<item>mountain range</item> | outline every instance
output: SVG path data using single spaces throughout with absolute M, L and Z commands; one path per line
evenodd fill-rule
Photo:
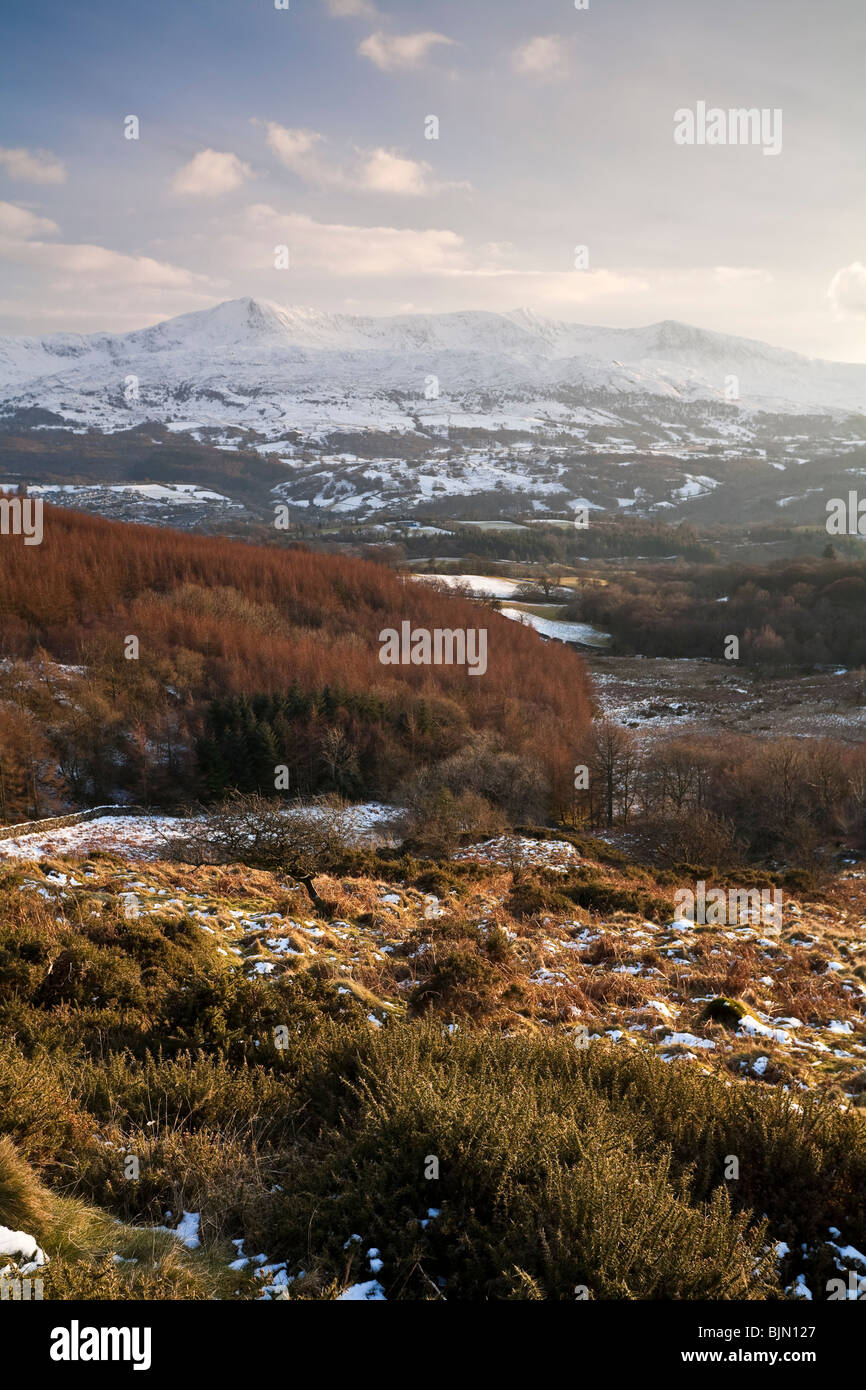
M 704 460 L 777 458 L 772 504 L 798 501 L 780 475 L 789 466 L 862 445 L 866 439 L 866 364 L 835 363 L 669 320 L 634 329 L 585 326 L 541 317 L 529 310 L 361 317 L 241 298 L 124 334 L 59 334 L 38 338 L 0 337 L 0 436 L 75 433 L 162 443 L 168 438 L 224 451 L 253 450 L 270 465 L 266 491 L 318 512 L 335 510 L 361 516 L 475 496 L 530 494 L 535 511 L 569 508 L 579 500 L 651 513 L 657 506 L 679 509 L 725 482 Z M 600 455 L 619 466 L 658 458 L 687 460 L 692 470 L 646 476 L 632 470 L 627 490 L 582 468 L 579 460 Z M 164 471 L 140 471 L 138 481 L 170 481 Z M 213 471 L 183 479 L 213 487 Z
M 446 402 L 457 412 L 481 392 L 496 391 L 500 406 L 526 404 L 540 397 L 567 419 L 573 393 L 652 396 L 678 403 L 738 401 L 742 409 L 792 413 L 866 413 L 866 365 L 825 362 L 753 341 L 666 321 L 635 329 L 594 327 L 545 319 L 525 309 L 503 314 L 476 311 L 377 318 L 333 314 L 244 298 L 227 302 L 125 334 L 58 334 L 40 338 L 0 338 L 0 392 L 5 405 L 36 405 L 68 415 L 91 414 L 96 425 L 145 418 L 168 421 L 178 412 L 187 419 L 191 402 L 210 424 L 259 423 L 263 399 L 280 412 L 287 427 L 293 426 L 293 408 L 311 395 L 352 405 L 367 423 L 368 407 L 378 402 L 382 416 L 392 416 L 396 392 L 402 408 L 429 415 Z M 129 375 L 138 377 L 138 400 L 125 383 Z

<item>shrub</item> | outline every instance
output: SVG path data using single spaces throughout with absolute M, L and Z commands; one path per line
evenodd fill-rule
M 673 902 L 666 895 L 651 887 L 626 885 L 601 878 L 590 870 L 578 870 L 564 883 L 562 891 L 567 900 L 589 910 L 600 913 L 624 912 L 639 914 L 645 917 L 659 918 L 673 911 Z
M 660 863 L 673 865 L 688 863 L 723 868 L 736 864 L 742 857 L 733 823 L 700 807 L 690 806 L 678 812 L 671 812 L 641 826 L 645 841 L 653 847 L 653 858 Z
M 478 953 L 465 949 L 454 949 L 443 956 L 436 964 L 428 979 L 417 986 L 410 997 L 410 1007 L 413 1013 L 421 1014 L 435 1003 L 438 1012 L 447 1017 L 453 1015 L 480 1016 L 487 1012 L 496 997 L 500 976 L 495 966 Z
M 473 791 L 467 790 L 454 794 L 445 786 L 434 789 L 416 790 L 410 803 L 408 816 L 409 848 L 431 858 L 448 858 L 455 850 L 464 836 L 481 839 L 498 833 L 505 825 L 504 818 L 484 797 Z
M 731 1028 L 736 1028 L 742 1018 L 746 1016 L 749 1011 L 746 1005 L 739 1000 L 723 997 L 718 997 L 708 1002 L 702 1011 L 701 1017 L 706 1020 L 711 1020 Z
M 518 918 L 529 918 L 556 911 L 568 911 L 572 905 L 571 899 L 562 892 L 561 879 L 558 875 L 555 883 L 552 878 L 544 879 L 538 875 L 527 874 L 517 872 L 513 875 L 512 884 L 505 905 L 509 913 Z
M 540 763 L 524 755 L 501 750 L 491 736 L 481 735 L 461 751 L 416 775 L 404 785 L 399 794 L 401 803 L 412 807 L 447 789 L 455 798 L 464 793 L 472 793 L 497 809 L 510 824 L 522 819 L 541 819 L 546 813 L 550 799 L 550 787 Z
M 827 1227 L 859 1249 L 866 1240 L 866 1118 L 859 1108 L 820 1103 L 804 1092 L 707 1074 L 703 1068 L 596 1041 L 580 1052 L 568 1036 L 503 1003 L 535 965 L 533 934 L 510 936 L 488 910 L 479 924 L 462 904 L 420 927 L 394 963 L 417 988 L 408 1001 L 415 1020 L 393 1014 L 379 1031 L 367 1022 L 363 979 L 350 981 L 359 998 L 308 972 L 248 980 L 217 954 L 212 938 L 186 917 L 126 921 L 107 911 L 69 924 L 14 882 L 0 914 L 0 950 L 15 992 L 0 1005 L 7 1038 L 0 1050 L 0 1218 L 43 1235 L 53 1297 L 220 1297 L 189 1253 L 151 1228 L 170 1210 L 200 1210 L 207 1258 L 224 1272 L 231 1237 L 307 1273 L 291 1297 L 327 1298 L 362 1274 L 350 1235 L 381 1248 L 388 1298 L 572 1299 L 578 1283 L 594 1298 L 775 1298 L 793 1275 L 776 1271 L 773 1242 L 784 1240 L 813 1288 L 825 1277 Z M 732 981 L 708 1015 L 733 1027 L 745 1010 Z M 584 962 L 601 991 L 622 977 L 591 966 L 616 944 L 601 942 Z M 644 891 L 638 881 L 593 882 L 577 874 L 577 887 Z M 121 1176 L 125 1152 L 146 1159 L 136 1182 Z M 139 1256 L 140 1266 L 111 1266 L 111 1251 Z M 725 1179 L 728 1156 L 740 1158 L 739 1181 Z M 812 979 L 810 957 L 802 953 L 802 977 Z M 113 990 L 117 998 L 93 1000 L 92 992 Z M 274 1045 L 276 1025 L 283 1025 L 285 1046 Z M 83 1210 L 82 1193 L 101 1207 Z
M 451 1299 L 521 1298 L 529 1289 L 548 1299 L 573 1300 L 576 1285 L 585 1285 L 591 1298 L 757 1298 L 777 1288 L 762 1224 L 735 1210 L 719 1182 L 707 1200 L 695 1200 L 685 1172 L 660 1143 L 647 1146 L 642 1118 L 606 1092 L 606 1075 L 562 1040 L 519 1040 L 457 1034 L 449 1038 L 429 1027 L 393 1029 L 372 1039 L 358 1060 L 358 1075 L 345 1086 L 341 1121 L 300 1149 L 270 1206 L 270 1227 L 257 1229 L 255 1237 L 307 1261 L 310 1248 L 317 1252 L 323 1282 L 340 1270 L 347 1282 L 358 1277 L 346 1236 L 357 1230 L 381 1249 L 389 1296 L 427 1299 L 441 1278 Z M 635 1077 L 634 1064 L 618 1060 L 610 1062 L 626 1087 Z M 442 1214 L 423 1229 L 418 1224 L 432 1200 Z M 424 1180 L 431 1155 L 438 1162 L 438 1180 Z M 342 1174 L 337 1192 L 332 1173 Z
M 23 1230 L 32 1235 L 39 1235 L 44 1228 L 48 1213 L 48 1206 L 45 1191 L 30 1165 L 26 1163 L 8 1137 L 4 1136 L 0 1138 L 0 1225 L 16 1230 Z

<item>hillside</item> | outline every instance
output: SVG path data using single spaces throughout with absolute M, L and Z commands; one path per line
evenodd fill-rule
M 95 804 L 120 796 L 144 802 L 189 801 L 242 780 L 245 790 L 274 789 L 275 767 L 288 767 L 290 794 L 335 790 L 358 797 L 390 795 L 403 779 L 485 740 L 492 754 L 518 758 L 541 791 L 540 814 L 568 793 L 577 746 L 589 723 L 590 691 L 582 662 L 575 653 L 462 598 L 444 596 L 368 562 L 126 526 L 47 507 L 43 545 L 29 548 L 13 536 L 0 543 L 0 715 L 7 749 L 2 793 L 5 822 L 63 803 Z M 478 678 L 459 665 L 382 665 L 379 633 L 408 621 L 414 630 L 487 630 L 486 672 Z M 138 658 L 126 659 L 128 636 L 138 638 Z
M 857 1291 L 866 1267 L 863 986 L 858 958 L 863 876 L 851 875 L 829 896 L 791 901 L 780 938 L 670 922 L 664 887 L 578 855 L 570 871 L 515 872 L 477 848 L 466 863 L 424 864 L 402 855 L 348 854 L 317 878 L 321 911 L 281 875 L 234 864 L 202 866 L 97 853 L 4 865 L 0 872 L 0 1221 L 39 1243 L 46 1298 L 389 1300 L 823 1299 L 840 1275 Z

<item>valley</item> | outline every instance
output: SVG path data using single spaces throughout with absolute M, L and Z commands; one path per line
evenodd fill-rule
M 84 1376 L 280 1380 L 314 1304 L 432 1302 L 436 1331 L 499 1302 L 561 1304 L 578 1340 L 617 1381 L 798 1364 L 835 1388 L 862 1358 L 856 1314 L 824 1307 L 866 1300 L 866 278 L 862 0 L 820 6 L 348 0 L 10 4 L 0 15 L 0 538 L 0 1382 Z
M 460 352 L 461 398 L 415 406 L 387 378 L 409 361 L 402 326 L 284 317 L 244 303 L 126 338 L 37 343 L 5 362 L 16 381 L 0 418 L 1 483 L 44 504 L 44 543 L 0 550 L 0 1101 L 0 1216 L 14 1221 L 11 1277 L 36 1269 L 49 1297 L 257 1302 L 529 1298 L 787 1300 L 861 1296 L 866 1272 L 866 984 L 865 556 L 860 535 L 828 536 L 825 499 L 848 496 L 866 470 L 864 418 L 851 409 L 859 377 L 663 324 L 636 336 L 642 369 L 586 362 L 608 339 L 512 318 L 415 325 L 418 370 Z M 734 357 L 758 395 L 743 408 L 718 399 L 704 369 Z M 433 634 L 428 664 L 382 663 L 383 632 Z M 436 633 L 484 633 L 474 669 L 436 660 Z M 681 914 L 678 900 L 707 888 L 736 906 L 719 921 Z M 560 383 L 530 396 L 566 339 L 580 403 Z M 234 387 L 179 378 L 206 335 L 212 372 L 231 371 Z M 95 375 L 141 368 L 138 399 L 104 392 Z M 679 1239 L 624 1245 L 620 1232 L 661 1224 Z M 480 395 L 475 343 L 494 338 Z M 344 394 L 308 396 L 314 368 Z M 772 921 L 748 905 L 764 896 L 779 904 Z M 683 366 L 683 351 L 703 353 L 702 375 Z

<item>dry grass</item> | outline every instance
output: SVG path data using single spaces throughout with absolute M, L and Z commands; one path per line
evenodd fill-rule
M 203 956 L 271 982 L 306 976 L 337 987 L 346 1007 L 356 1003 L 373 1026 L 396 1016 L 434 1012 L 448 1023 L 471 1022 L 515 1033 L 584 1025 L 594 1032 L 619 1037 L 622 1044 L 693 1056 L 713 1069 L 753 1072 L 749 1058 L 768 1057 L 761 1078 L 769 1084 L 779 1073 L 804 1088 L 824 1091 L 847 1103 L 860 1104 L 863 1096 L 853 1083 L 866 1061 L 863 966 L 866 883 L 855 869 L 812 902 L 788 900 L 782 936 L 767 939 L 760 928 L 699 926 L 687 932 L 636 912 L 599 910 L 569 901 L 570 883 L 583 902 L 639 894 L 659 903 L 670 890 L 654 883 L 646 871 L 583 862 L 578 877 L 535 871 L 516 888 L 513 871 L 494 864 L 473 869 L 470 876 L 438 870 L 436 894 L 415 885 L 429 872 L 399 877 L 320 875 L 314 883 L 328 910 L 315 913 L 306 894 L 265 871 L 159 863 L 133 866 L 101 854 L 76 864 L 59 860 L 4 869 L 9 921 L 62 953 L 64 933 L 76 924 L 87 932 L 104 915 L 104 940 L 118 932 L 111 919 L 120 895 L 135 892 L 142 918 L 197 931 Z M 748 1037 L 704 1020 L 704 1002 L 713 996 L 739 1000 L 761 1026 L 785 1029 L 790 1038 Z M 690 1034 L 714 1045 L 704 1048 L 666 1042 L 674 1034 Z M 66 875 L 65 887 L 50 882 Z

